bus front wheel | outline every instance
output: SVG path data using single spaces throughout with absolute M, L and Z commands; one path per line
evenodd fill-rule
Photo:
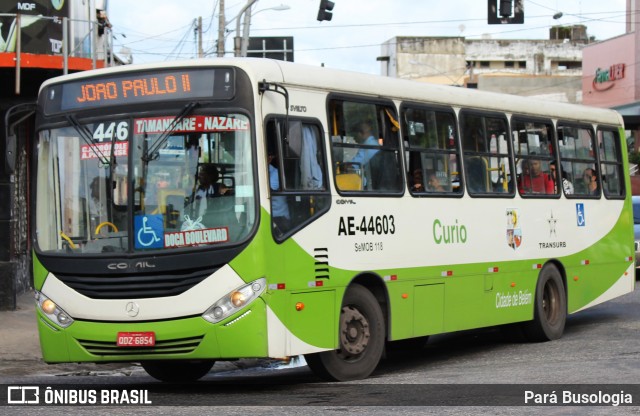
M 562 277 L 560 272 L 556 266 L 552 264 L 547 264 L 541 271 L 538 278 L 536 289 L 534 309 L 534 320 L 523 324 L 523 330 L 525 335 L 528 340 L 536 342 L 548 341 L 558 339 L 562 336 L 564 330 L 567 314 L 566 292 Z
M 161 360 L 159 361 L 146 361 L 141 363 L 142 367 L 152 377 L 160 381 L 167 382 L 181 382 L 196 381 L 208 373 L 216 362 L 212 360 L 197 360 L 187 361 L 179 360 L 175 361 L 169 360 Z
M 366 378 L 375 370 L 381 358 L 384 348 L 385 331 L 384 318 L 379 303 L 372 293 L 361 285 L 353 284 L 346 292 L 342 304 L 339 326 L 339 349 L 313 354 L 304 355 L 307 363 L 313 372 L 320 377 L 326 380 L 346 381 Z

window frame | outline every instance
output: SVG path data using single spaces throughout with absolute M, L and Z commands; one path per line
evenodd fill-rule
M 450 191 L 439 192 L 429 191 L 415 191 L 411 190 L 411 185 L 407 179 L 406 186 L 411 196 L 418 198 L 431 198 L 435 197 L 446 198 L 461 198 L 465 195 L 464 188 L 465 179 L 462 169 L 463 162 L 459 131 L 459 120 L 455 110 L 451 107 L 417 102 L 407 101 L 400 104 L 400 119 L 405 167 L 405 174 L 407 178 L 411 175 L 410 166 L 411 153 L 415 152 L 421 155 L 426 154 L 435 156 L 438 155 L 455 155 L 458 166 L 458 190 L 454 192 L 453 185 Z M 449 114 L 452 116 L 454 131 L 454 148 L 450 150 L 446 149 L 418 147 L 413 148 L 410 141 L 405 139 L 409 137 L 407 132 L 405 131 L 408 127 L 405 121 L 405 112 L 410 109 L 428 111 L 443 114 Z M 423 183 L 427 180 L 423 176 Z M 454 179 L 451 175 L 449 179 Z
M 516 139 L 513 135 L 516 123 L 520 122 L 525 123 L 531 123 L 544 124 L 551 127 L 551 133 L 550 141 L 554 150 L 550 154 L 544 155 L 540 154 L 533 158 L 530 154 L 524 155 L 519 155 L 513 146 L 513 153 L 514 165 L 516 168 L 516 188 L 518 188 L 517 168 L 520 157 L 523 160 L 545 160 L 549 163 L 556 162 L 556 170 L 559 163 L 559 153 L 557 137 L 557 130 L 556 126 L 551 119 L 536 117 L 531 117 L 518 114 L 513 114 L 511 118 L 511 126 L 510 130 L 512 137 L 512 147 Z M 531 198 L 556 199 L 565 194 L 558 176 L 553 181 L 556 192 L 551 194 L 543 193 L 533 193 L 521 192 L 519 188 L 517 193 L 520 197 L 528 199 Z
M 560 163 L 567 162 L 573 166 L 575 163 L 588 165 L 591 164 L 597 167 L 599 166 L 599 155 L 597 149 L 596 136 L 596 132 L 592 124 L 563 120 L 558 120 L 556 124 L 556 135 L 557 151 Z M 583 129 L 590 132 L 591 136 L 591 144 L 594 154 L 593 159 L 573 157 L 563 157 L 560 147 L 560 128 L 568 128 Z M 590 195 L 577 192 L 576 182 L 583 179 L 581 178 L 577 179 L 573 176 L 574 194 L 564 196 L 570 199 L 600 199 L 603 193 L 602 190 L 602 182 L 601 173 L 598 168 L 598 178 L 600 186 L 600 191 L 598 195 Z
M 265 158 L 268 154 L 268 146 L 270 145 L 269 130 L 267 127 L 271 122 L 281 122 L 283 127 L 287 129 L 287 136 L 289 133 L 291 124 L 300 122 L 302 126 L 306 125 L 310 125 L 315 127 L 318 134 L 318 145 L 317 150 L 322 153 L 323 163 L 321 166 L 324 184 L 322 188 L 314 189 L 305 189 L 287 188 L 287 182 L 285 178 L 284 159 L 284 149 L 281 141 L 276 140 L 276 150 L 278 158 L 278 170 L 280 190 L 272 190 L 270 186 L 269 173 L 267 172 L 266 181 L 265 185 L 269 196 L 269 203 L 271 207 L 273 196 L 279 196 L 286 197 L 289 203 L 294 199 L 301 197 L 307 197 L 311 200 L 314 196 L 326 197 L 327 202 L 326 206 L 314 211 L 314 213 L 306 219 L 292 225 L 292 227 L 281 234 L 276 234 L 272 226 L 272 234 L 275 241 L 281 243 L 325 214 L 330 210 L 331 204 L 331 190 L 328 181 L 329 179 L 327 165 L 329 160 L 326 153 L 325 139 L 325 133 L 321 121 L 316 118 L 310 117 L 300 117 L 281 114 L 270 114 L 264 117 L 264 140 Z M 289 206 L 290 212 L 293 211 Z
M 380 111 L 387 109 L 398 124 L 399 122 L 398 111 L 394 102 L 390 99 L 374 98 L 348 94 L 331 93 L 327 96 L 326 103 L 327 119 L 330 131 L 328 135 L 331 166 L 329 170 L 333 179 L 333 183 L 338 194 L 342 196 L 375 197 L 385 196 L 390 197 L 399 197 L 403 196 L 406 188 L 404 174 L 404 163 L 402 159 L 401 132 L 401 126 L 399 125 L 394 139 L 391 134 L 389 138 L 395 140 L 396 147 L 384 144 L 380 146 L 381 151 L 390 152 L 395 152 L 397 162 L 398 186 L 397 190 L 366 189 L 356 190 L 341 189 L 338 185 L 337 174 L 337 167 L 339 163 L 344 163 L 344 160 L 336 160 L 336 149 L 345 148 L 355 149 L 360 148 L 366 149 L 366 146 L 362 147 L 356 143 L 337 143 L 333 138 L 338 137 L 351 137 L 346 135 L 346 127 L 354 120 L 344 120 L 344 111 L 342 112 L 340 121 L 334 117 L 332 111 L 332 103 L 337 102 L 348 102 L 354 104 L 370 105 L 375 106 L 377 129 L 378 133 L 392 132 L 392 122 L 381 123 Z M 330 130 L 332 126 L 343 129 L 335 133 Z
M 596 143 L 598 150 L 598 156 L 599 160 L 598 163 L 600 167 L 599 171 L 602 179 L 603 165 L 611 165 L 619 167 L 619 176 L 621 189 L 619 195 L 610 194 L 602 184 L 605 182 L 601 182 L 601 189 L 605 199 L 622 200 L 626 198 L 627 192 L 624 169 L 624 163 L 622 147 L 623 146 L 618 127 L 614 126 L 598 125 L 596 132 Z M 605 161 L 600 158 L 600 148 L 601 144 L 599 140 L 600 133 L 604 131 L 614 133 L 616 146 L 615 150 L 616 154 L 616 161 Z
M 470 108 L 460 108 L 458 115 L 458 119 L 459 143 L 461 151 L 465 189 L 465 193 L 473 198 L 514 198 L 516 193 L 516 179 L 512 145 L 511 130 L 511 125 L 507 113 L 496 111 L 486 111 Z M 507 192 L 471 192 L 467 175 L 467 167 L 466 155 L 474 156 L 483 155 L 486 157 L 493 157 L 492 153 L 475 151 L 466 151 L 464 144 L 465 139 L 464 134 L 466 128 L 465 121 L 468 116 L 503 120 L 506 129 L 505 134 L 505 139 L 507 147 L 507 153 L 498 153 L 502 157 L 506 158 L 509 164 L 509 169 L 511 177 L 508 183 L 508 187 Z M 483 123 L 485 131 L 487 124 Z

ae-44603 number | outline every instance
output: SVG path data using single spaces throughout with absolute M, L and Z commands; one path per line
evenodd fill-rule
M 339 224 L 338 235 L 381 235 L 394 234 L 396 230 L 394 215 L 383 215 L 381 216 L 364 216 L 360 218 L 357 218 L 353 216 L 340 217 Z

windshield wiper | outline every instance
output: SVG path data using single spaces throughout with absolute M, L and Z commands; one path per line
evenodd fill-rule
M 66 118 L 78 133 L 82 139 L 88 146 L 91 151 L 96 155 L 100 162 L 104 166 L 110 166 L 110 161 L 95 144 L 93 141 L 92 135 L 86 126 L 80 124 L 76 118 L 72 115 L 66 115 Z
M 157 158 L 157 153 L 162 146 L 166 143 L 169 137 L 180 123 L 199 105 L 197 102 L 189 102 L 182 110 L 174 119 L 169 125 L 165 131 L 160 135 L 156 141 L 153 146 L 144 153 L 141 158 L 143 161 L 148 162 Z

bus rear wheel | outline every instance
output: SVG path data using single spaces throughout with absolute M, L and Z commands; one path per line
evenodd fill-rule
M 559 339 L 563 333 L 566 321 L 567 313 L 566 292 L 561 274 L 556 266 L 552 264 L 547 264 L 540 272 L 536 288 L 534 311 L 534 320 L 523 324 L 523 331 L 527 339 L 534 342 L 541 342 Z
M 378 301 L 368 289 L 355 283 L 347 291 L 343 300 L 339 325 L 339 349 L 313 354 L 309 354 L 305 356 L 308 365 L 314 373 L 325 380 L 344 381 L 362 379 L 368 377 L 376 368 L 381 358 L 384 348 L 385 332 L 384 317 Z
M 167 382 L 181 382 L 196 381 L 208 373 L 216 362 L 212 360 L 191 360 L 187 361 L 179 360 L 161 360 L 159 361 L 144 361 L 141 364 L 145 371 L 152 377 L 160 381 Z

